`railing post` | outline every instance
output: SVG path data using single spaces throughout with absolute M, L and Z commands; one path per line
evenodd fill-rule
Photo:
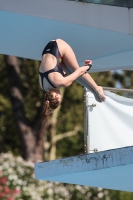
M 84 88 L 84 153 L 88 153 L 89 151 L 89 143 L 88 138 L 89 140 L 89 127 L 88 129 L 89 123 L 88 125 L 89 122 L 88 117 L 89 119 L 88 110 L 88 103 L 87 92 L 87 88 Z

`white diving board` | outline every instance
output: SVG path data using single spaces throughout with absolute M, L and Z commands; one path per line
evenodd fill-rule
M 128 147 L 99 152 L 90 154 L 86 154 L 67 158 L 55 160 L 47 162 L 42 162 L 35 164 L 35 178 L 39 180 L 44 180 L 56 182 L 61 182 L 65 183 L 83 185 L 93 187 L 99 187 L 109 189 L 127 191 L 133 192 L 133 146 Z
M 107 150 L 114 149 L 131 146 L 133 145 L 133 99 L 131 98 L 124 97 L 108 91 L 104 91 L 104 93 L 106 97 L 106 101 L 102 103 L 100 103 L 96 101 L 94 96 L 89 90 L 85 89 L 84 102 L 84 145 L 85 153 L 91 153 L 97 151 L 103 151 Z M 115 92 L 115 90 L 120 91 L 125 89 L 123 89 L 113 88 Z M 133 93 L 133 90 L 128 90 L 127 88 L 126 92 L 130 92 L 129 91 Z

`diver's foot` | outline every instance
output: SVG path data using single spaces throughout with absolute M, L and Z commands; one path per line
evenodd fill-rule
M 98 86 L 98 90 L 97 91 L 99 95 L 99 97 L 101 101 L 101 102 L 105 101 L 106 98 L 104 94 L 103 89 L 101 86 Z

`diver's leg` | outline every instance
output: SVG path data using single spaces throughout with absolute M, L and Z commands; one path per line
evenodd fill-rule
M 88 83 L 86 83 L 84 79 L 81 78 L 83 77 L 80 77 L 76 79 L 77 82 L 84 87 L 85 87 L 91 91 L 93 94 L 94 92 L 91 88 Z M 70 75 L 72 73 L 64 63 L 63 62 L 62 66 L 64 73 L 65 71 L 67 75 Z M 97 101 L 100 101 L 101 102 L 99 98 L 96 97 Z M 95 96 L 96 96 L 96 95 L 95 94 Z
M 76 57 L 74 52 L 70 46 L 71 45 L 69 45 L 64 41 L 60 39 L 55 40 L 57 41 L 58 47 L 60 52 L 63 57 L 64 64 L 65 63 L 67 66 L 71 67 L 71 70 L 74 71 L 78 69 L 79 67 Z
M 100 92 L 97 92 L 87 80 L 82 76 L 81 76 L 75 80 L 77 81 L 77 82 L 91 91 L 94 95 L 97 101 L 100 102 L 104 101 L 103 96 L 100 95 Z M 66 67 L 66 64 L 62 63 L 62 67 L 63 69 L 68 75 L 72 73 L 71 68 L 70 69 L 67 65 Z M 103 91 L 103 89 L 101 88 L 102 93 Z

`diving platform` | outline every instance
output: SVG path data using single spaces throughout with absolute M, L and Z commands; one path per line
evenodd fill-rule
M 128 147 L 115 149 L 99 152 L 88 154 L 80 155 L 72 157 L 55 160 L 47 162 L 42 162 L 35 164 L 35 178 L 39 180 L 44 180 L 56 182 L 61 182 L 65 183 L 82 185 L 94 187 L 99 187 L 109 189 L 127 191 L 133 192 L 133 146 Z
M 129 7 L 132 3 L 126 7 L 99 4 L 93 3 L 94 1 L 85 0 L 86 2 L 63 0 L 12 0 L 12 4 L 10 0 L 0 0 L 0 54 L 12 55 L 19 57 L 37 60 L 41 60 L 41 55 L 45 45 L 52 39 L 60 38 L 66 41 L 73 48 L 80 66 L 84 65 L 84 60 L 89 59 L 93 60 L 93 66 L 90 71 L 91 72 L 114 70 L 120 69 L 129 70 L 133 69 L 133 7 Z

